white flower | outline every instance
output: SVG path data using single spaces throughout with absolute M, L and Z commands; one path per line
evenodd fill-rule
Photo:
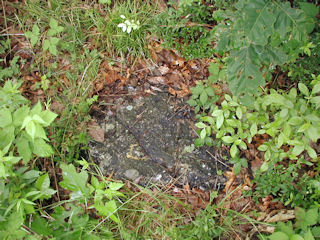
M 118 24 L 117 26 L 121 28 L 123 32 L 127 32 L 129 34 L 132 30 L 136 30 L 140 28 L 140 22 L 139 20 L 135 22 L 134 20 L 125 20 L 125 22 L 123 23 Z M 123 15 L 121 15 L 119 16 L 123 19 L 125 19 L 127 18 Z
M 117 25 L 118 27 L 122 28 L 122 31 L 125 32 L 127 28 L 127 25 L 125 23 L 121 23 Z

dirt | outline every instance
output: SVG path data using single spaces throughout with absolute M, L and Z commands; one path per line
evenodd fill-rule
M 100 167 L 105 175 L 113 174 L 119 178 L 128 179 L 142 185 L 155 184 L 165 185 L 172 182 L 178 185 L 190 184 L 190 186 L 199 188 L 204 190 L 213 189 L 219 189 L 226 181 L 225 177 L 217 174 L 218 170 L 224 171 L 226 167 L 223 163 L 224 161 L 213 147 L 200 149 L 194 148 L 193 144 L 196 134 L 193 125 L 194 120 L 191 112 L 188 106 L 181 100 L 174 98 L 166 93 L 157 93 L 159 94 L 141 98 L 127 100 L 118 107 L 116 114 L 109 116 L 107 113 L 103 118 L 95 119 L 104 132 L 104 142 L 91 141 L 90 146 L 90 156 Z

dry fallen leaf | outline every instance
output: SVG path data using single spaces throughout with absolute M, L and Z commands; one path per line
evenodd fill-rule
M 99 142 L 103 142 L 104 140 L 104 130 L 99 126 L 97 122 L 93 121 L 90 121 L 88 125 L 88 128 L 89 134 L 95 141 Z

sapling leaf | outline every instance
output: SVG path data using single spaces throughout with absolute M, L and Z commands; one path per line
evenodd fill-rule
M 314 84 L 312 91 L 312 95 L 314 95 L 320 92 L 320 83 L 319 83 L 315 85 Z
M 6 108 L 2 108 L 1 110 L 0 108 L 0 128 L 3 128 L 11 124 L 12 122 L 12 115 L 10 110 Z
M 72 191 L 79 194 L 75 195 L 75 196 L 83 198 L 88 198 L 90 193 L 89 189 L 87 186 L 88 175 L 86 171 L 83 170 L 79 173 L 77 173 L 75 167 L 71 164 L 67 165 L 65 164 L 61 164 L 62 173 L 63 177 L 63 181 L 59 183 L 60 186 L 64 188 Z
M 220 129 L 223 124 L 224 120 L 224 116 L 222 114 L 218 116 L 217 119 L 216 125 L 217 129 Z
M 229 144 L 234 142 L 234 141 L 233 137 L 229 136 L 225 136 L 221 138 L 224 142 Z
M 234 144 L 233 144 L 230 149 L 230 154 L 232 158 L 235 158 L 238 152 L 238 149 L 236 145 Z
M 44 141 L 44 140 L 40 138 L 36 138 L 34 141 L 34 146 L 33 153 L 40 157 L 47 157 L 51 156 L 54 152 L 51 146 Z
M 298 87 L 301 93 L 302 92 L 305 96 L 309 96 L 309 90 L 305 84 L 301 83 L 300 84 L 299 82 Z

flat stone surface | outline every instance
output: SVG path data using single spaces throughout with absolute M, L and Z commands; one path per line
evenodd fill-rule
M 112 173 L 117 177 L 131 180 L 143 185 L 147 185 L 149 183 L 166 184 L 172 181 L 182 185 L 188 183 L 193 187 L 197 187 L 205 190 L 214 189 L 225 182 L 225 177 L 216 175 L 217 169 L 224 171 L 225 167 L 218 162 L 224 160 L 215 161 L 219 157 L 214 155 L 214 148 L 206 149 L 197 149 L 192 146 L 195 138 L 195 132 L 190 126 L 190 117 L 185 116 L 187 106 L 180 106 L 173 102 L 167 94 L 163 93 L 157 95 L 139 99 L 129 102 L 118 108 L 116 115 L 111 117 L 106 116 L 104 120 L 97 120 L 102 128 L 105 130 L 105 141 L 102 143 L 91 141 L 89 155 L 100 167 L 105 175 Z M 210 151 L 211 155 L 207 152 Z

